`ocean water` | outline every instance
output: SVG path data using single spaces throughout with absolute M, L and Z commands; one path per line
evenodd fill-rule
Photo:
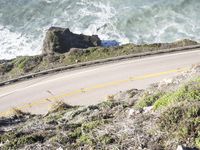
M 117 40 L 120 44 L 131 43 L 138 43 L 170 42 L 181 39 L 187 38 L 199 41 L 200 39 L 200 0 L 0 0 L 0 59 L 9 59 L 21 55 L 33 55 L 40 54 L 43 40 L 46 31 L 50 26 L 68 27 L 72 31 L 76 33 L 81 33 L 90 35 L 97 34 L 103 40 Z

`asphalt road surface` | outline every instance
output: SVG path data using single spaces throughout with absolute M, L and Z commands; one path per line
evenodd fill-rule
M 20 110 L 26 111 L 37 114 L 43 114 L 47 113 L 51 106 L 57 101 L 61 100 L 69 104 L 74 105 L 89 105 L 96 104 L 105 100 L 108 95 L 114 94 L 120 91 L 123 91 L 134 88 L 143 89 L 149 86 L 150 84 L 161 81 L 161 80 L 170 78 L 190 68 L 194 64 L 200 63 L 200 49 L 198 50 L 153 56 L 136 59 L 128 60 L 107 64 L 86 68 L 49 75 L 10 85 L 6 86 L 0 88 L 0 116 L 6 116 L 11 114 L 13 108 L 22 109 Z

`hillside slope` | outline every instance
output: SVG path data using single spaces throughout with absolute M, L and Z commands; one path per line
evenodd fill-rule
M 120 149 L 131 149 L 136 150 L 140 149 L 151 150 L 162 150 L 160 149 L 171 150 L 176 149 L 178 145 L 184 145 L 184 146 L 196 149 L 200 148 L 200 65 L 197 65 L 187 72 L 173 79 L 163 81 L 152 86 L 145 90 L 139 90 L 135 89 L 108 96 L 106 101 L 97 105 L 86 107 L 76 106 L 70 106 L 61 102 L 57 102 L 49 113 L 43 116 L 32 115 L 28 113 L 24 113 L 15 109 L 13 117 L 0 119 L 0 149 L 24 149 L 28 150 L 32 149 L 37 150 L 53 150 L 58 148 L 63 149 L 81 149 L 85 150 L 92 149 L 104 149 L 109 150 Z

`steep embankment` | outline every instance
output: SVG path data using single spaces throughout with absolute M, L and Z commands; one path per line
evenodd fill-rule
M 19 148 L 24 149 L 42 149 L 46 150 L 59 148 L 76 149 L 123 149 L 145 149 L 156 150 L 164 149 L 169 150 L 176 149 L 178 145 L 184 145 L 196 149 L 200 148 L 200 65 L 194 67 L 188 72 L 171 80 L 166 80 L 152 86 L 146 90 L 143 91 L 135 89 L 113 95 L 108 96 L 106 101 L 98 105 L 86 107 L 76 107 L 70 106 L 61 102 L 57 102 L 49 113 L 43 116 L 37 116 L 24 113 L 18 110 L 14 110 L 15 114 L 12 118 L 2 118 L 0 121 L 0 134 L 1 149 L 15 149 Z

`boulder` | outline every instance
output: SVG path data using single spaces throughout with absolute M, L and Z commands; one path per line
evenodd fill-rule
M 69 50 L 69 54 L 72 55 L 76 54 L 80 54 L 80 55 L 84 53 L 84 50 L 82 49 L 76 48 L 72 48 Z
M 88 35 L 79 34 L 75 34 L 71 32 L 68 28 L 52 27 L 47 31 L 43 44 L 42 53 L 45 54 L 60 53 L 64 53 L 69 52 L 71 48 L 84 48 L 100 46 L 101 45 L 101 41 L 97 35 L 87 36 Z
M 0 75 L 2 75 L 8 72 L 13 69 L 13 64 L 11 63 L 3 63 L 1 64 L 0 62 Z
M 181 145 L 179 145 L 176 150 L 199 150 L 197 148 L 193 148 L 185 147 Z

